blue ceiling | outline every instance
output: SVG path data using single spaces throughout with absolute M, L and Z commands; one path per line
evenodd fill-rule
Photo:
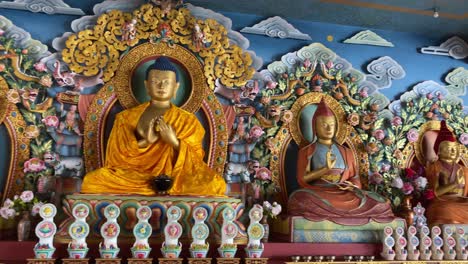
M 430 36 L 444 37 L 458 35 L 464 38 L 468 38 L 468 0 L 366 0 L 264 0 L 186 0 L 190 3 L 221 12 L 234 12 L 252 14 L 268 17 L 277 15 L 287 19 L 297 19 L 345 25 L 358 26 L 373 29 L 379 29 L 410 32 Z M 435 7 L 440 15 L 437 19 L 433 17 Z

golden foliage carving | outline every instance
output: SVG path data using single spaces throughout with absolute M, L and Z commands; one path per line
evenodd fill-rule
M 229 87 L 244 85 L 247 80 L 251 79 L 255 71 L 251 66 L 252 62 L 250 55 L 239 47 L 230 43 L 226 28 L 213 19 L 200 20 L 191 15 L 190 11 L 185 8 L 171 10 L 168 14 L 163 14 L 160 8 L 149 4 L 144 4 L 130 14 L 118 10 L 114 10 L 99 17 L 97 23 L 93 29 L 84 30 L 69 37 L 66 43 L 66 47 L 62 52 L 63 59 L 74 72 L 88 76 L 93 76 L 103 71 L 103 81 L 108 82 L 114 75 L 119 64 L 119 59 L 126 50 L 140 43 L 149 41 L 160 34 L 160 26 L 165 23 L 170 29 L 169 37 L 174 44 L 182 45 L 200 57 L 204 65 L 204 71 L 207 82 L 211 89 L 215 89 L 215 80 L 219 79 L 222 84 Z M 133 19 L 137 20 L 135 38 L 130 41 L 121 41 L 122 31 L 122 25 Z M 210 44 L 200 49 L 194 45 L 192 34 L 195 24 L 199 25 L 205 36 L 206 42 Z

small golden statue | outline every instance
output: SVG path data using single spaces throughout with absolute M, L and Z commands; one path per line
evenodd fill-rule
M 312 119 L 312 127 L 316 141 L 299 150 L 297 168 L 297 179 L 302 188 L 291 194 L 288 203 L 288 215 L 301 216 L 313 221 L 329 220 L 339 224 L 348 225 L 359 225 L 368 223 L 372 219 L 382 222 L 391 222 L 394 218 L 389 202 L 378 194 L 362 190 L 357 166 L 353 152 L 348 148 L 335 142 L 335 138 L 338 124 L 334 114 L 323 100 L 319 103 Z
M 459 145 L 451 132 L 447 128 L 445 121 L 441 121 L 441 127 L 434 145 L 434 149 L 438 155 L 438 159 L 428 164 L 426 168 L 426 175 L 428 179 L 429 187 L 434 192 L 435 198 L 431 200 L 427 209 L 427 216 L 429 224 L 433 225 L 440 224 L 461 223 L 468 224 L 468 185 L 466 184 L 468 180 L 468 169 L 459 163 L 460 153 Z
M 167 57 L 160 57 L 147 69 L 145 85 L 151 101 L 129 109 L 117 114 L 108 142 L 104 167 L 89 173 L 84 177 L 81 193 L 103 193 L 126 194 L 154 195 L 156 194 L 152 187 L 152 180 L 157 176 L 163 174 L 169 175 L 175 180 L 169 194 L 174 195 L 202 195 L 223 196 L 226 189 L 226 184 L 221 176 L 215 173 L 203 160 L 204 153 L 202 142 L 205 131 L 195 115 L 174 105 L 170 101 L 176 94 L 179 84 L 179 80 L 176 68 Z

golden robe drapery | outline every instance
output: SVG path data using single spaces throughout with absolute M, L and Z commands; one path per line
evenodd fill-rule
M 173 105 L 163 116 L 164 121 L 173 127 L 180 142 L 180 148 L 178 152 L 160 139 L 155 143 L 145 148 L 139 148 L 134 132 L 140 117 L 145 110 L 149 106 L 149 102 L 118 113 L 108 141 L 104 167 L 91 172 L 85 176 L 81 191 L 83 193 L 106 193 L 152 195 L 156 194 L 151 185 L 151 180 L 162 173 L 173 177 L 174 183 L 168 194 L 175 195 L 204 195 L 223 196 L 226 190 L 226 184 L 221 176 L 215 173 L 203 160 L 204 153 L 202 142 L 205 131 L 195 115 Z

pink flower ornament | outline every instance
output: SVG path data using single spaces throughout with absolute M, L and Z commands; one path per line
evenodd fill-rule
M 268 210 L 268 211 L 272 209 L 272 205 L 269 203 L 271 202 L 265 201 L 264 200 L 263 205 L 264 210 Z
M 11 199 L 7 198 L 4 203 L 4 206 L 2 207 L 11 208 L 14 204 L 14 203 Z
M 468 134 L 466 133 L 462 133 L 460 136 L 459 140 L 461 144 L 466 145 L 468 145 Z
M 24 172 L 38 172 L 43 170 L 46 169 L 45 162 L 42 160 L 38 158 L 31 158 L 31 159 L 25 162 L 24 165 Z
M 414 183 L 415 185 L 418 189 L 422 189 L 426 188 L 426 187 L 428 183 L 428 182 L 427 178 L 423 177 L 417 177 L 419 178 L 415 179 Z
M 59 120 L 57 116 L 48 116 L 44 119 L 42 119 L 42 122 L 48 127 L 58 127 L 59 123 Z
M 35 70 L 40 71 L 38 72 L 43 72 L 47 70 L 47 68 L 45 64 L 41 62 L 37 62 L 39 63 L 35 63 L 34 66 Z
M 0 216 L 5 219 L 9 219 L 14 217 L 16 213 L 16 211 L 14 209 L 5 207 L 1 207 L 3 208 L 0 208 Z
M 408 131 L 407 136 L 408 141 L 412 143 L 417 141 L 419 136 L 419 134 L 417 130 L 413 128 Z
M 412 184 L 408 182 L 405 182 L 403 185 L 402 190 L 405 195 L 407 195 L 411 194 L 414 190 L 414 188 Z
M 31 213 L 34 217 L 35 216 L 39 213 L 40 209 L 44 203 L 40 202 L 36 203 L 35 203 L 32 209 Z
M 370 175 L 370 182 L 374 184 L 381 184 L 383 181 L 383 177 L 380 173 L 376 172 L 374 172 L 374 173 Z
M 260 126 L 256 125 L 252 127 L 249 132 L 250 137 L 256 139 L 260 138 L 265 132 L 263 130 Z
M 385 172 L 389 171 L 391 167 L 390 164 L 384 164 L 381 166 L 381 170 L 384 172 Z
M 396 116 L 392 119 L 391 124 L 394 126 L 398 126 L 402 125 L 402 121 L 401 117 L 397 116 Z
M 20 199 L 24 202 L 26 203 L 31 201 L 32 199 L 33 201 L 34 195 L 32 191 L 23 191 L 20 196 Z
M 255 178 L 266 181 L 267 180 L 271 180 L 271 175 L 272 175 L 271 171 L 267 168 L 265 167 L 260 167 L 256 173 Z
M 403 180 L 399 177 L 397 177 L 393 179 L 391 185 L 391 186 L 399 189 L 403 188 Z
M 282 210 L 282 209 L 281 205 L 276 202 L 273 202 L 272 206 L 271 211 L 272 216 L 274 217 L 280 214 Z
M 374 131 L 373 136 L 378 140 L 383 140 L 385 138 L 385 134 L 383 130 L 381 129 L 377 129 L 379 130 Z

